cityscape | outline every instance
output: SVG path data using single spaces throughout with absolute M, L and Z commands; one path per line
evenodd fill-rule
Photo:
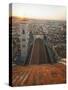
M 33 20 L 29 19 L 19 20 L 19 21 L 18 23 L 18 18 L 17 21 L 13 21 L 12 24 L 12 42 L 13 40 L 12 45 L 12 47 L 13 51 L 12 49 L 13 53 L 11 54 L 15 55 L 15 52 L 17 55 L 17 52 L 20 53 L 17 51 L 19 47 L 21 53 L 23 53 L 24 57 L 23 58 L 26 56 L 24 54 L 28 52 L 27 51 L 29 47 L 28 48 L 29 44 L 28 46 L 29 42 L 29 38 L 30 39 L 30 43 L 32 43 L 34 39 L 38 36 L 40 36 L 42 39 L 44 34 L 47 36 L 48 42 L 50 46 L 55 47 L 55 48 L 59 54 L 60 57 L 62 58 L 66 58 L 66 22 L 64 21 L 58 21 L 52 20 L 54 21 L 50 20 L 51 21 L 47 20 L 49 21 L 45 20 Z M 32 32 L 33 38 L 33 39 L 28 36 L 30 36 L 30 32 Z M 15 47 L 14 44 L 16 42 L 17 45 Z M 60 49 L 58 52 L 58 48 Z M 62 54 L 61 52 L 60 50 L 62 50 Z M 16 39 L 18 41 L 15 41 Z M 15 58 L 14 55 L 13 58 Z M 15 17 L 14 19 L 16 19 Z M 14 47 L 16 48 L 13 48 Z M 14 62 L 14 59 L 13 60 Z
M 56 84 L 61 84 L 66 83 L 66 10 L 64 6 L 56 6 L 40 5 L 22 4 L 10 4 L 9 9 L 10 10 L 12 5 L 12 15 L 9 14 L 9 28 L 10 32 L 9 35 L 11 35 L 12 43 L 11 42 L 12 55 L 11 59 L 12 63 L 12 71 L 11 73 L 12 75 L 13 76 L 9 78 L 10 81 L 10 78 L 12 79 L 11 86 L 24 86 L 39 85 Z

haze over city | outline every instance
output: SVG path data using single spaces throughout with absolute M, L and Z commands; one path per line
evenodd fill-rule
M 40 5 L 34 4 L 36 5 L 32 4 L 25 4 L 17 3 L 19 4 L 14 3 L 16 4 L 12 4 L 12 16 L 14 16 L 24 18 L 29 18 L 42 19 L 55 20 L 66 20 L 66 8 L 63 6 L 59 6 L 45 5 Z
M 29 4 L 24 4 L 20 3 L 16 4 L 10 4 L 9 7 L 9 15 L 10 13 L 9 22 L 9 33 L 10 37 L 12 34 L 12 44 L 11 42 L 12 55 L 10 56 L 12 63 L 12 67 L 10 71 L 12 71 L 10 74 L 13 76 L 8 80 L 12 79 L 12 85 L 10 86 L 20 86 L 37 85 L 42 85 L 53 84 L 57 84 L 66 83 L 66 8 L 63 6 L 47 5 Z M 10 38 L 11 40 L 11 37 Z

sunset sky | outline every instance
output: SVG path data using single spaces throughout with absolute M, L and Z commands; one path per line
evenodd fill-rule
M 59 6 L 45 5 L 39 5 L 35 4 L 37 5 L 31 4 L 24 4 L 20 3 L 18 4 L 14 3 L 16 4 L 12 4 L 12 16 L 25 17 L 30 18 L 43 19 L 56 20 L 65 20 L 66 18 L 66 8 L 63 6 Z

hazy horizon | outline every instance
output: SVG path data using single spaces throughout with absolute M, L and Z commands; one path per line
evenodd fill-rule
M 50 5 L 44 5 L 30 4 L 25 4 L 19 3 L 16 3 L 12 4 L 12 16 L 23 18 L 36 19 L 40 19 L 53 20 L 66 20 L 66 8 L 63 6 L 56 6 L 52 5 L 54 6 Z M 10 5 L 9 10 L 11 10 L 11 6 Z M 10 16 L 11 16 L 11 15 L 10 14 Z

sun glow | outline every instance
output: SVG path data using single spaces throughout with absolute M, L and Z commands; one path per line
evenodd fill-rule
M 20 4 L 12 4 L 12 16 L 16 16 L 22 18 L 32 18 L 41 19 L 45 19 L 54 20 L 52 19 L 57 20 L 65 20 L 66 18 L 66 8 L 63 6 L 54 6 L 42 5 L 38 5 L 26 4 L 22 4 L 18 3 Z

